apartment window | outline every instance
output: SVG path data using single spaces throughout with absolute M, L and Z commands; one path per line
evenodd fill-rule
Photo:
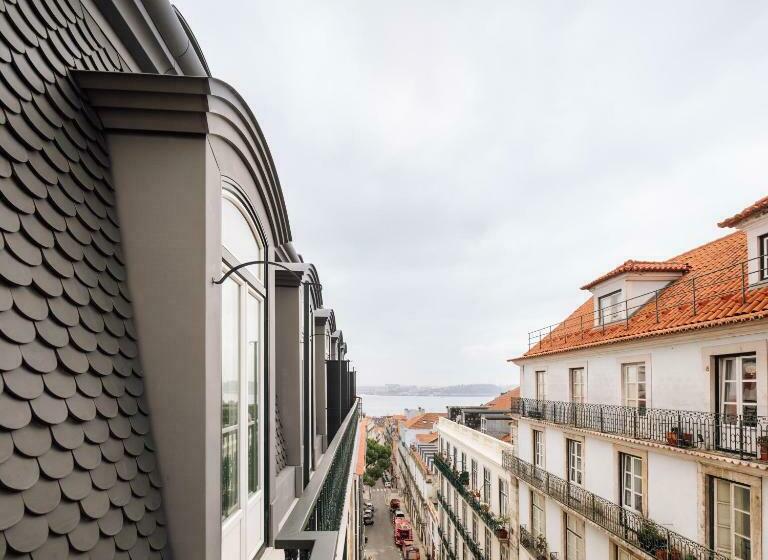
M 621 453 L 620 457 L 621 467 L 621 494 L 622 506 L 627 509 L 641 513 L 643 512 L 643 490 L 642 459 L 633 455 Z
M 726 422 L 732 423 L 736 421 L 736 416 L 742 416 L 746 424 L 754 427 L 757 414 L 757 370 L 755 353 L 746 355 L 721 357 L 718 364 L 719 388 L 718 394 L 719 406 L 719 411 L 725 418 Z
M 490 529 L 486 527 L 484 533 L 484 551 L 487 559 L 492 557 L 492 546 L 491 533 Z
M 546 371 L 535 371 L 536 392 L 535 396 L 537 400 L 545 400 L 546 396 L 545 388 Z
M 478 519 L 476 514 L 473 514 L 472 521 L 472 538 L 476 543 L 478 540 Z
M 222 444 L 221 473 L 222 517 L 226 518 L 239 508 L 239 426 L 240 394 L 240 285 L 230 277 L 222 284 Z
M 483 502 L 490 504 L 491 498 L 491 478 L 490 471 L 485 467 L 483 467 Z
M 565 514 L 566 530 L 566 560 L 585 560 L 585 555 L 584 538 L 585 526 L 584 522 L 573 515 L 569 514 Z
M 624 310 L 621 301 L 622 290 L 617 290 L 598 298 L 599 318 L 599 322 L 601 325 L 622 319 L 624 315 Z
M 454 468 L 458 468 L 457 465 L 457 449 L 454 445 L 452 459 L 452 465 Z
M 461 504 L 461 517 L 462 523 L 466 528 L 467 522 L 467 515 L 466 502 L 462 501 Z
M 585 392 L 584 368 L 570 368 L 570 384 L 571 402 L 574 403 L 583 404 L 585 400 L 584 396 Z
M 568 482 L 572 484 L 582 485 L 583 481 L 583 443 L 577 440 L 567 439 L 567 466 Z
M 247 416 L 248 426 L 248 490 L 250 496 L 260 489 L 260 466 L 259 462 L 260 450 L 259 399 L 261 378 L 259 369 L 260 359 L 259 333 L 262 319 L 261 312 L 261 302 L 253 293 L 249 292 L 246 299 L 247 368 L 246 373 L 247 385 L 246 389 L 248 412 Z
M 454 512 L 457 512 L 458 510 L 458 491 L 455 491 L 453 494 L 453 506 Z
M 498 492 L 499 506 L 498 510 L 500 516 L 506 516 L 508 509 L 508 493 L 507 482 L 499 477 L 498 482 L 499 494 Z
M 458 470 L 465 471 L 466 469 L 467 464 L 466 461 L 466 454 L 467 453 L 463 452 L 461 454 L 461 468 Z
M 477 490 L 478 484 L 478 467 L 476 459 L 471 459 L 471 487 L 473 490 Z
M 624 402 L 625 406 L 633 407 L 644 410 L 647 406 L 648 397 L 647 392 L 646 368 L 644 363 L 631 363 L 622 365 L 622 370 L 624 397 Z
M 621 547 L 617 546 L 616 549 L 616 556 L 617 560 L 638 560 L 637 557 L 632 554 L 628 551 Z
M 541 468 L 544 468 L 545 453 L 544 442 L 544 433 L 539 430 L 533 430 L 533 436 L 534 466 Z
M 533 537 L 536 538 L 541 535 L 546 535 L 545 526 L 545 500 L 544 496 L 533 491 L 531 491 L 531 529 Z
M 509 549 L 507 545 L 502 544 L 500 547 L 500 560 L 509 560 Z
M 714 541 L 714 547 L 716 551 L 736 560 L 751 560 L 751 545 L 752 541 L 751 530 L 751 515 L 750 511 L 751 491 L 749 487 L 722 479 L 716 478 L 713 481 L 713 500 L 714 504 L 712 517 Z
M 768 234 L 765 234 L 758 237 L 760 260 L 759 258 L 760 267 L 759 276 L 760 280 L 764 280 L 768 279 Z

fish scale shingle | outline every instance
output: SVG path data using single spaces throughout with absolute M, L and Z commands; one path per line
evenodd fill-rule
M 86 106 L 67 74 L 70 68 L 110 71 L 125 70 L 122 60 L 79 0 L 0 0 L 0 558 L 168 558 L 167 540 L 157 468 L 127 286 L 106 143 L 95 114 Z

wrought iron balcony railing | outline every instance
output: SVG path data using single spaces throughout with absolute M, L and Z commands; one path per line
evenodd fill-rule
M 455 553 L 451 546 L 451 544 L 445 536 L 442 529 L 439 525 L 437 528 L 443 545 L 443 547 L 449 560 L 457 560 Z
M 453 511 L 451 507 L 440 491 L 438 491 L 437 496 L 440 503 L 457 529 L 475 559 L 476 560 L 488 560 L 488 559 L 478 543 L 459 518 L 457 513 Z
M 528 349 L 538 346 L 543 351 L 567 345 L 570 341 L 590 338 L 591 333 L 628 328 L 633 320 L 663 325 L 667 312 L 674 309 L 688 312 L 691 317 L 702 316 L 704 321 L 712 306 L 721 306 L 723 300 L 730 298 L 734 306 L 734 313 L 745 314 L 753 311 L 751 304 L 763 294 L 754 294 L 757 289 L 750 286 L 756 282 L 763 279 L 768 271 L 761 266 L 761 256 L 747 260 L 736 262 L 721 268 L 703 271 L 682 281 L 675 282 L 666 288 L 648 292 L 588 313 L 572 315 L 563 321 L 528 332 Z
M 594 494 L 577 485 L 568 482 L 515 456 L 509 452 L 503 452 L 503 466 L 519 479 L 559 502 L 566 507 L 606 530 L 626 543 L 656 559 L 662 558 L 672 560 L 728 560 L 727 557 L 662 526 L 643 516 Z
M 512 400 L 512 414 L 587 430 L 682 448 L 734 455 L 750 461 L 768 462 L 768 417 L 752 415 L 736 415 L 707 412 L 633 407 L 615 405 L 589 404 L 516 398 Z
M 463 483 L 460 477 L 460 473 L 449 464 L 449 460 L 439 453 L 434 456 L 433 461 L 436 467 L 463 498 L 468 502 L 470 506 L 490 529 L 495 532 L 503 527 L 503 526 L 490 511 L 490 509 L 485 507 L 478 497 L 474 495 L 470 489 Z
M 519 534 L 520 544 L 537 560 L 558 560 L 558 552 L 548 552 L 548 545 L 546 539 L 543 535 L 539 535 L 535 536 L 529 532 L 524 524 L 521 524 L 519 528 L 520 533 Z
M 315 472 L 276 538 L 274 547 L 286 550 L 286 557 L 318 560 L 335 559 L 340 533 L 344 528 L 342 517 L 345 505 L 359 418 L 361 413 L 361 399 L 357 398 L 318 464 Z

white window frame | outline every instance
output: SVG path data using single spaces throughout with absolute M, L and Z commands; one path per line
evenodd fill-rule
M 546 370 L 536 370 L 535 373 L 535 396 L 536 400 L 541 401 L 546 400 Z
M 736 504 L 736 490 L 747 491 L 747 507 L 751 509 L 751 502 L 752 490 L 749 486 L 721 478 L 713 478 L 713 508 L 712 512 L 713 524 L 714 549 L 736 560 L 751 560 L 753 538 L 751 529 L 752 517 L 751 511 L 738 508 Z M 750 553 L 746 556 L 742 555 L 737 556 L 736 545 L 737 538 L 747 542 Z M 737 525 L 737 516 L 746 516 L 746 524 L 749 534 L 738 533 L 736 529 Z M 721 542 L 719 528 L 728 531 L 728 542 Z M 728 514 L 726 520 L 721 519 L 720 513 L 726 508 Z M 727 486 L 725 493 L 721 486 Z
M 650 382 L 648 369 L 645 362 L 632 362 L 630 363 L 623 363 L 621 367 L 623 400 L 624 406 L 636 408 L 644 410 L 650 407 Z M 641 388 L 645 397 L 641 397 Z
M 535 540 L 541 535 L 546 536 L 546 500 L 543 494 L 530 490 L 531 506 L 531 534 Z
M 583 459 L 583 441 L 567 438 L 566 440 L 567 462 L 567 478 L 569 483 L 581 486 L 583 485 L 584 470 Z
M 604 325 L 625 319 L 625 309 L 617 307 L 623 302 L 622 298 L 622 290 L 620 289 L 598 297 L 598 325 Z M 603 302 L 607 302 L 606 306 Z
M 735 407 L 736 414 L 744 419 L 757 417 L 757 358 L 755 353 L 739 355 L 725 356 L 718 357 L 719 389 L 719 412 L 727 417 L 732 416 L 732 412 L 726 412 L 728 406 L 732 411 Z M 746 385 L 754 385 L 755 400 L 746 400 L 745 395 L 745 389 Z M 734 386 L 734 394 L 736 398 L 731 400 L 726 400 L 726 389 L 729 384 Z M 752 366 L 754 377 L 749 378 L 745 377 L 745 368 L 749 362 Z M 726 371 L 728 363 L 732 364 L 733 380 L 726 379 Z
M 638 513 L 643 514 L 645 505 L 644 493 L 646 484 L 643 475 L 643 458 L 638 456 L 625 453 L 620 453 L 620 458 L 621 504 L 624 508 Z
M 533 452 L 533 465 L 544 470 L 545 467 L 545 452 L 544 431 L 534 429 L 532 434 Z
M 571 402 L 577 404 L 583 404 L 585 401 L 585 390 L 586 386 L 585 381 L 585 367 L 575 367 L 569 369 L 569 381 Z
M 577 516 L 566 512 L 565 515 L 566 539 L 566 560 L 585 560 L 585 545 L 584 541 L 585 529 L 585 522 Z

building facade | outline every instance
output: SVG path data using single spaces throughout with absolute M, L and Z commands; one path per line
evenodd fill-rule
M 167 0 L 17 0 L 0 3 L 0 315 L 0 558 L 119 557 L 247 560 L 275 555 L 354 558 L 359 549 L 353 463 L 360 413 L 346 343 L 332 311 L 324 303 L 318 271 L 295 251 L 280 182 L 265 138 L 250 108 L 233 88 L 213 78 L 186 22 Z
M 504 454 L 504 465 L 519 487 L 520 558 L 543 558 L 554 552 L 567 560 L 598 559 L 726 559 L 755 560 L 768 558 L 766 547 L 768 441 L 765 418 L 768 411 L 768 290 L 765 285 L 768 266 L 768 200 L 764 199 L 720 225 L 740 230 L 664 262 L 630 261 L 583 287 L 591 292 L 589 299 L 562 323 L 530 334 L 529 351 L 515 361 L 521 369 L 521 398 L 512 403 L 518 425 L 515 450 Z
M 437 487 L 440 543 L 440 558 L 455 560 L 507 560 L 517 557 L 517 527 L 515 486 L 509 472 L 503 468 L 502 460 L 504 453 L 512 453 L 513 445 L 469 426 L 460 424 L 442 417 L 437 424 L 439 439 L 439 451 L 433 460 L 439 476 Z

